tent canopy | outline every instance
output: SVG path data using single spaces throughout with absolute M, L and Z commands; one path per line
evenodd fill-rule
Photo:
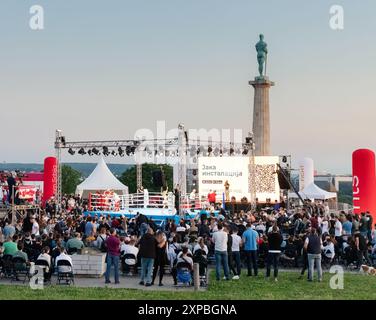
M 90 192 L 94 192 L 101 191 L 111 190 L 118 194 L 128 194 L 128 187 L 121 183 L 112 173 L 109 169 L 102 156 L 96 167 L 86 180 L 77 186 L 76 190 L 76 194 L 80 194 L 83 198 L 87 198 Z
M 315 199 L 324 200 L 334 198 L 338 197 L 336 196 L 338 195 L 334 192 L 328 192 L 320 188 L 316 185 L 313 183 L 311 183 L 301 191 L 299 191 L 299 195 L 304 199 Z M 289 198 L 298 198 L 298 196 L 294 193 L 289 193 Z

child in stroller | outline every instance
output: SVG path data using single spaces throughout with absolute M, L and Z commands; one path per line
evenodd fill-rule
M 176 284 L 191 285 L 192 283 L 193 262 L 192 258 L 188 255 L 188 247 L 183 247 L 182 251 L 179 255 L 177 259 L 176 266 L 174 269 L 177 271 L 173 272 L 174 281 Z

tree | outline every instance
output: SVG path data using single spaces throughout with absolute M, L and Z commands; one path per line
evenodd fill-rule
M 62 185 L 62 193 L 65 194 L 74 194 L 77 186 L 81 181 L 82 177 L 80 172 L 67 165 L 63 165 L 61 169 Z
M 153 184 L 153 171 L 159 171 L 161 166 L 156 164 L 142 164 L 142 184 L 144 189 L 148 189 L 149 192 L 160 192 L 161 188 Z M 121 175 L 120 180 L 123 183 L 128 186 L 130 193 L 137 193 L 137 185 L 136 166 L 133 166 L 127 170 Z M 168 165 L 162 165 L 163 171 L 164 171 L 167 184 L 169 191 L 173 191 L 173 168 Z

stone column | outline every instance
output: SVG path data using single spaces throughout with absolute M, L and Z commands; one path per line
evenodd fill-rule
M 265 77 L 256 77 L 254 81 L 249 81 L 249 84 L 253 86 L 255 90 L 254 99 L 253 122 L 253 135 L 255 146 L 255 156 L 271 156 L 270 143 L 270 122 L 269 99 L 269 87 L 274 86 L 274 82 L 269 81 L 268 77 L 264 76 Z

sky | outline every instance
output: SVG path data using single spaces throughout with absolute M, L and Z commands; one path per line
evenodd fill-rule
M 258 74 L 255 46 L 260 32 L 264 34 L 269 49 L 268 62 L 268 76 L 275 84 L 270 93 L 271 127 L 271 146 L 273 155 L 292 155 L 293 164 L 305 157 L 313 157 L 316 170 L 337 173 L 351 173 L 351 153 L 358 148 L 376 149 L 375 102 L 376 41 L 376 2 L 372 0 L 353 1 L 327 0 L 308 1 L 198 0 L 2 0 L 2 15 L 0 19 L 0 114 L 3 137 L 0 141 L 0 162 L 43 162 L 44 157 L 54 154 L 53 144 L 55 129 L 62 129 L 67 140 L 132 139 L 138 130 L 144 128 L 156 131 L 156 121 L 165 120 L 168 130 L 183 122 L 186 128 L 242 129 L 246 135 L 252 125 L 253 89 L 247 83 Z M 29 28 L 30 7 L 36 4 L 44 8 L 44 30 L 35 31 Z M 344 7 L 344 29 L 335 31 L 329 27 L 330 7 L 336 4 Z M 80 155 L 70 156 L 65 152 L 63 161 L 80 162 Z

